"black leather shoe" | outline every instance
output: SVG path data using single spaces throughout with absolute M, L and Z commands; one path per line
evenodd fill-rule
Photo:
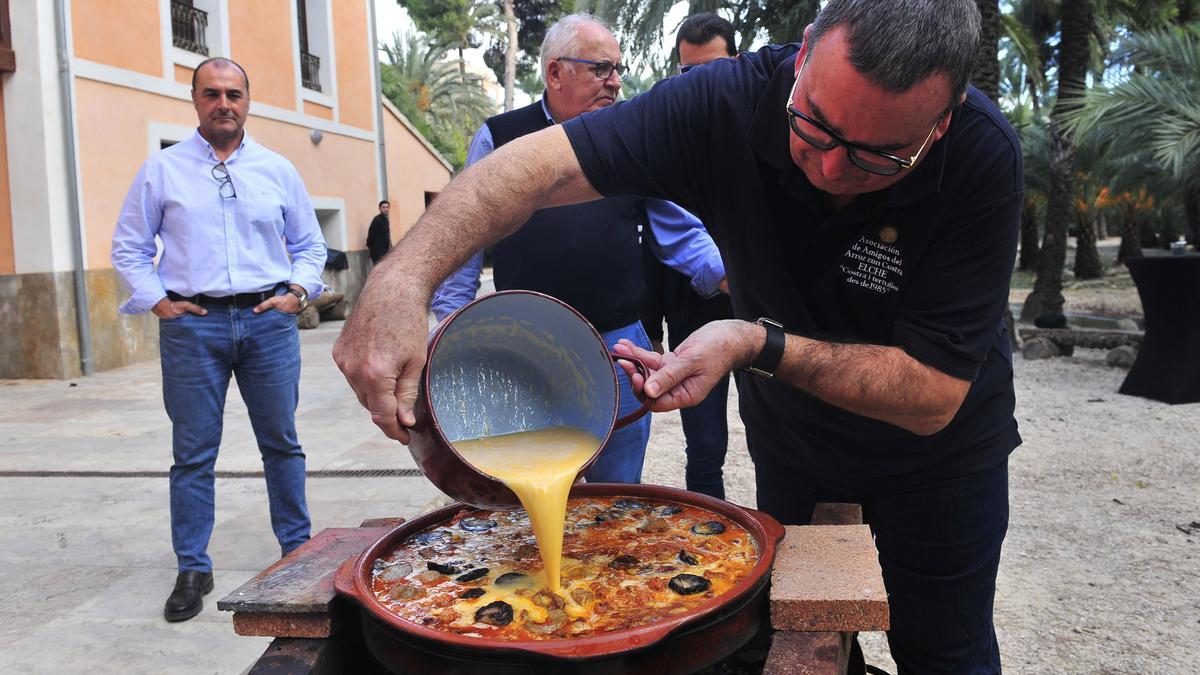
M 164 609 L 164 615 L 167 621 L 174 622 L 185 621 L 197 615 L 203 608 L 203 596 L 212 591 L 214 586 L 212 572 L 185 571 L 178 574 L 174 589 L 166 601 Z

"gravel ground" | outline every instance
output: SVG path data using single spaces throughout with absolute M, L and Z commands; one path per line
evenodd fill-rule
M 1011 673 L 1200 673 L 1200 467 L 1200 404 L 1169 405 L 1116 393 L 1127 371 L 1104 366 L 1104 351 L 1079 349 L 1073 357 L 1034 361 L 1015 356 L 1016 415 L 1024 441 L 1010 459 L 1010 523 L 999 574 L 995 614 L 1004 667 Z M 683 437 L 677 413 L 655 415 L 643 481 L 683 487 Z M 754 506 L 753 469 L 745 448 L 743 428 L 737 414 L 735 389 L 730 387 L 730 448 L 725 467 L 729 501 Z M 1068 290 L 1068 310 L 1140 316 L 1135 289 L 1117 284 Z M 895 673 L 882 633 L 861 636 L 868 661 Z

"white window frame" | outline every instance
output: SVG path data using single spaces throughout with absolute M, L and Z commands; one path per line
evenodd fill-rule
M 195 131 L 195 127 L 190 127 L 182 125 L 169 124 L 153 121 L 149 121 L 147 125 L 147 134 L 148 140 L 147 157 L 162 149 L 162 141 L 168 141 L 174 143 L 182 142 L 190 138 Z
M 206 59 L 219 56 L 229 58 L 230 48 L 228 0 L 193 0 L 193 4 L 196 8 L 207 12 L 206 43 L 210 54 L 206 56 L 182 49 L 174 46 L 171 19 L 171 0 L 160 0 L 160 9 L 164 70 L 164 78 L 174 81 L 174 66 L 179 65 L 193 70 Z
M 326 212 L 332 214 L 327 226 L 320 227 L 328 248 L 344 251 L 348 250 L 346 245 L 348 238 L 347 233 L 345 199 L 340 197 L 325 197 L 311 196 L 310 200 L 314 209 L 314 214 L 318 220 L 318 224 L 321 225 L 321 218 L 317 212 Z
M 319 92 L 304 87 L 301 75 L 299 29 L 299 19 L 294 0 L 289 0 L 291 7 L 295 83 L 297 94 L 297 110 L 303 113 L 303 101 L 308 101 L 331 108 L 333 112 L 333 122 L 339 121 L 337 99 L 336 65 L 331 0 L 306 0 L 309 52 L 320 59 L 320 68 L 319 75 L 323 90 Z

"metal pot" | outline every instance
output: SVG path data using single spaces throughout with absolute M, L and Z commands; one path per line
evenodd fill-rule
M 565 425 L 589 432 L 600 441 L 579 474 L 581 478 L 604 447 L 613 430 L 631 423 L 649 412 L 649 400 L 633 413 L 618 420 L 619 388 L 613 361 L 618 358 L 632 362 L 645 375 L 645 366 L 635 359 L 611 354 L 596 329 L 576 310 L 551 296 L 530 291 L 505 291 L 478 298 L 445 319 L 430 338 L 426 366 L 420 380 L 409 449 L 423 474 L 451 498 L 485 509 L 520 509 L 518 497 L 501 482 L 479 471 L 463 459 L 453 447 L 457 441 Z
M 496 675 L 569 672 L 574 674 L 649 672 L 659 675 L 694 672 L 720 660 L 738 649 L 765 626 L 768 584 L 778 542 L 784 536 L 783 526 L 767 514 L 696 493 L 662 486 L 615 484 L 577 484 L 572 490 L 571 497 L 603 497 L 622 496 L 657 500 L 704 507 L 744 527 L 755 539 L 761 556 L 749 575 L 727 592 L 686 613 L 649 624 L 587 637 L 537 641 L 510 641 L 460 635 L 429 628 L 401 619 L 378 601 L 371 589 L 371 576 L 375 561 L 411 535 L 450 519 L 466 506 L 452 505 L 415 518 L 392 531 L 338 569 L 334 582 L 337 591 L 361 606 L 362 635 L 373 657 L 394 672 L 485 673 Z

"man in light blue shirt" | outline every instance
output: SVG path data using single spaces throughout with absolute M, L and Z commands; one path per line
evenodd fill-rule
M 235 376 L 248 411 L 263 461 L 273 530 L 284 556 L 309 538 L 310 523 L 305 496 L 305 456 L 297 439 L 294 419 L 298 398 L 300 355 L 296 315 L 321 291 L 326 247 L 303 181 L 289 161 L 253 141 L 243 130 L 249 107 L 249 83 L 244 70 L 231 60 L 217 57 L 203 62 L 193 72 L 192 97 L 200 125 L 190 139 L 153 154 L 141 167 L 121 209 L 113 237 L 112 262 L 132 292 L 119 309 L 128 314 L 151 312 L 158 316 L 164 404 L 173 426 L 173 464 L 170 474 L 170 511 L 173 545 L 180 574 L 163 610 L 167 621 L 185 621 L 202 611 L 202 597 L 213 589 L 212 562 L 206 551 L 214 522 L 214 469 L 221 437 L 225 398 L 231 376 Z M 163 249 L 155 269 L 156 238 Z
M 546 293 L 568 302 L 594 325 L 610 348 L 623 338 L 648 348 L 650 342 L 639 319 L 646 301 L 642 240 L 647 223 L 655 232 L 660 259 L 687 276 L 700 293 L 715 294 L 725 277 L 720 255 L 708 233 L 694 217 L 667 201 L 620 197 L 571 206 L 541 209 L 532 214 L 521 230 L 493 247 L 496 290 L 525 289 Z M 542 75 L 547 87 L 541 102 L 489 118 L 476 134 L 469 149 L 468 164 L 475 163 L 505 143 L 616 102 L 624 72 L 619 45 L 609 29 L 593 16 L 577 14 L 562 18 L 548 30 L 542 48 Z M 589 482 L 639 483 L 650 427 L 650 416 L 613 432 L 601 454 L 585 475 Z M 442 284 L 433 297 L 432 309 L 439 322 L 475 297 L 484 255 L 480 251 Z M 627 415 L 639 406 L 623 370 L 617 369 L 620 392 L 619 416 Z

